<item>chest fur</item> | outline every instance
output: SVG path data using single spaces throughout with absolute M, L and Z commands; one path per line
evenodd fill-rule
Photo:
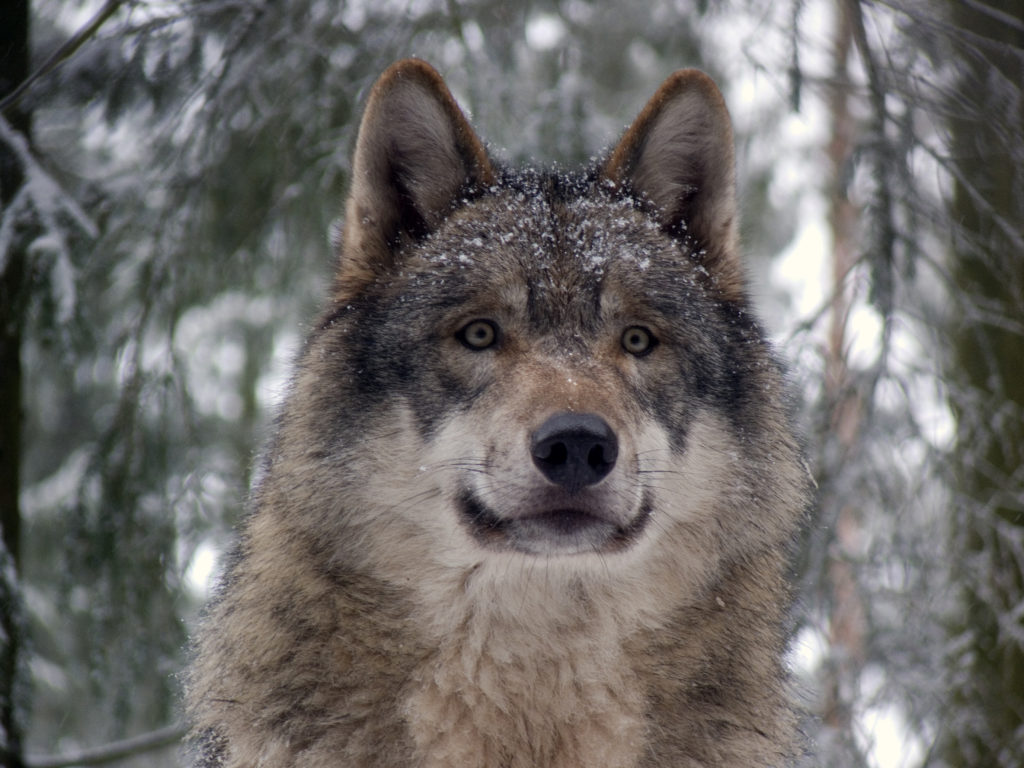
M 587 634 L 582 627 L 538 627 L 495 622 L 468 621 L 444 640 L 439 650 L 420 667 L 405 703 L 405 714 L 421 766 L 428 768 L 486 766 L 490 768 L 581 768 L 599 765 L 609 768 L 626 768 L 637 764 L 643 743 L 643 708 L 639 684 L 614 637 L 602 632 Z

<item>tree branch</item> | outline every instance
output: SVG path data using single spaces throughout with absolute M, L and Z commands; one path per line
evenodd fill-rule
M 124 0 L 107 0 L 106 4 L 96 13 L 90 21 L 62 45 L 34 72 L 19 85 L 15 90 L 0 101 L 0 113 L 5 113 L 11 108 L 17 105 L 32 85 L 73 55 L 87 40 L 93 36 L 106 21 L 123 4 Z
M 176 723 L 154 731 L 104 745 L 62 755 L 40 756 L 27 756 L 26 761 L 26 768 L 70 768 L 74 766 L 87 766 L 104 764 L 172 745 L 182 740 L 188 729 L 183 723 Z

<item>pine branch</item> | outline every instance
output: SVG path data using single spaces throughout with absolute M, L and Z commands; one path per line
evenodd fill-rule
M 138 755 L 175 744 L 183 738 L 188 729 L 183 723 L 176 723 L 154 731 L 104 745 L 62 755 L 30 756 L 26 758 L 26 768 L 70 768 L 80 766 L 100 765 Z
M 106 4 L 95 14 L 91 20 L 62 45 L 34 72 L 26 79 L 12 92 L 0 101 L 0 113 L 5 113 L 19 103 L 31 86 L 69 58 L 86 42 L 92 37 L 107 20 L 123 4 L 124 0 L 107 0 Z

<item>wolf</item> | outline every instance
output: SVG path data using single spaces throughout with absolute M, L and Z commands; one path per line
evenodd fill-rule
M 693 69 L 671 74 L 604 159 L 578 171 L 509 168 L 491 158 L 435 69 L 413 58 L 387 68 L 371 90 L 358 132 L 336 275 L 326 307 L 305 342 L 234 552 L 200 630 L 186 688 L 197 765 L 206 768 L 654 768 L 785 766 L 800 749 L 784 664 L 789 606 L 788 560 L 808 502 L 808 487 L 783 372 L 753 313 L 739 253 L 731 122 L 721 94 L 709 77 Z

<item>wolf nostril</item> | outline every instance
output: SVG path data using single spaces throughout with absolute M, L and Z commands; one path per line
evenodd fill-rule
M 587 454 L 587 462 L 590 467 L 597 471 L 601 471 L 601 468 L 609 464 L 605 457 L 604 445 L 597 444 L 593 446 Z
M 545 455 L 534 454 L 535 460 L 539 460 L 550 466 L 556 466 L 565 464 L 568 459 L 568 450 L 566 446 L 563 442 L 556 442 L 540 446 L 539 450 Z
M 617 439 L 613 430 L 602 418 L 594 414 L 579 414 L 563 412 L 549 417 L 533 434 L 531 440 L 531 452 L 534 463 L 548 479 L 573 493 L 587 486 L 596 484 L 611 472 L 617 459 Z

